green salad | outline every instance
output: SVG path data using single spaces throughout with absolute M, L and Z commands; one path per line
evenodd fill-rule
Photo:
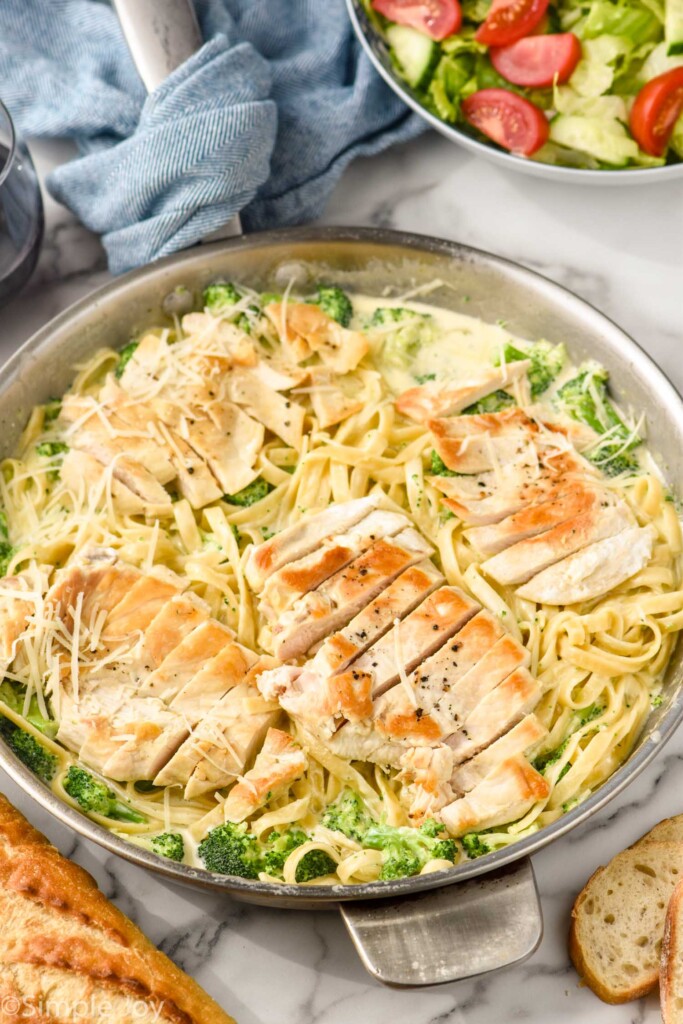
M 363 0 L 370 20 L 385 41 L 396 71 L 424 107 L 443 121 L 510 152 L 546 163 L 588 169 L 648 168 L 683 161 L 683 0 L 467 0 Z

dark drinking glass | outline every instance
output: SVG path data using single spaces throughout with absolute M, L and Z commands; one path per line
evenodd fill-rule
M 25 145 L 16 132 L 7 109 L 0 102 L 0 305 L 10 301 L 24 284 L 35 267 L 43 232 L 43 211 L 39 185 L 32 162 Z

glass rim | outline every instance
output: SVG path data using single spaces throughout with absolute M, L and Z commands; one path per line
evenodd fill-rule
M 17 144 L 17 138 L 16 131 L 13 120 L 6 106 L 0 98 L 0 114 L 6 117 L 9 128 L 9 146 L 6 158 L 4 163 L 0 168 L 0 187 L 2 185 L 9 173 L 15 157 Z

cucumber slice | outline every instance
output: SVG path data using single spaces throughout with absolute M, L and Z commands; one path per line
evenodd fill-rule
M 392 50 L 395 59 L 403 76 L 411 87 L 415 89 L 422 89 L 429 83 L 440 57 L 440 49 L 436 42 L 426 35 L 409 27 L 400 25 L 391 25 L 386 32 L 387 40 Z
M 666 0 L 665 5 L 665 41 L 667 45 L 667 56 L 683 55 L 683 0 Z

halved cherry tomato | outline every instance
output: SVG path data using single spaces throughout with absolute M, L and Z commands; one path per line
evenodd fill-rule
M 461 9 L 458 0 L 372 0 L 372 7 L 391 21 L 403 25 L 411 27 L 426 34 L 436 41 L 440 41 L 460 30 L 462 19 Z
M 475 34 L 475 40 L 490 46 L 505 46 L 529 35 L 542 20 L 549 5 L 549 0 L 494 0 L 486 18 Z
M 632 107 L 629 121 L 631 132 L 643 151 L 658 158 L 664 155 L 675 124 L 683 110 L 683 67 L 677 67 L 650 80 L 639 92 Z
M 467 121 L 498 144 L 511 152 L 528 156 L 537 151 L 547 141 L 549 133 L 548 123 L 542 111 L 531 102 L 505 89 L 492 88 L 477 91 L 463 100 L 461 106 L 463 114 Z
M 568 80 L 581 57 L 581 45 L 579 39 L 572 33 L 527 36 L 508 46 L 490 48 L 489 55 L 492 63 L 497 72 L 508 81 L 519 86 L 534 87 L 547 87 L 552 85 L 556 76 L 559 83 L 563 83 Z

